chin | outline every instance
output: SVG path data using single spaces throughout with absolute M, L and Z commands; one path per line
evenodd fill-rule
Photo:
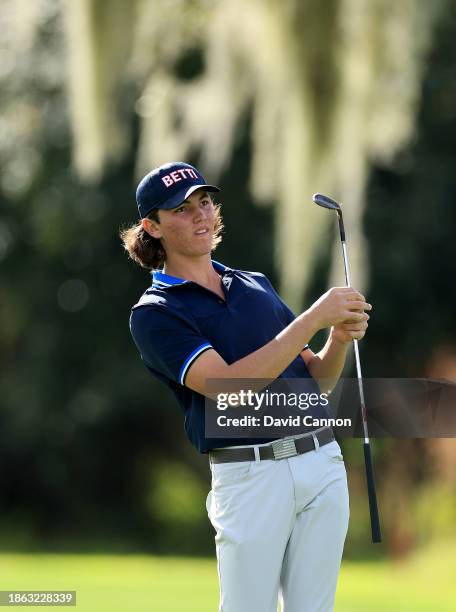
M 200 246 L 199 248 L 191 248 L 182 253 L 182 255 L 186 256 L 191 258 L 202 257 L 206 255 L 211 254 L 213 248 L 209 247 L 204 247 Z
M 194 251 L 199 253 L 200 254 L 206 254 L 211 252 L 212 250 L 212 235 L 209 240 L 209 238 L 208 237 L 207 241 L 201 241 L 200 244 L 193 244 L 192 246 Z

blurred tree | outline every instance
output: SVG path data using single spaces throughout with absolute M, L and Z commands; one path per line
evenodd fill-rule
M 456 141 L 456 48 L 454 44 L 456 29 L 456 3 L 451 1 L 438 25 L 435 41 L 425 69 L 417 129 L 413 143 L 398 154 L 390 165 L 377 165 L 373 168 L 367 192 L 369 203 L 365 216 L 365 231 L 369 237 L 370 299 L 375 305 L 367 342 L 363 348 L 367 367 L 364 374 L 373 376 L 445 378 L 456 381 L 456 321 L 455 316 L 456 288 L 453 281 L 456 256 L 456 245 L 452 232 L 456 224 L 456 181 L 453 165 L 453 152 Z M 453 440 L 391 441 L 383 446 L 386 454 L 382 463 L 382 494 L 390 551 L 395 555 L 404 554 L 414 545 L 440 533 L 442 537 L 454 531 L 456 516 L 456 480 L 453 472 L 456 461 L 456 444 Z
M 198 149 L 201 165 L 213 175 L 229 165 L 240 124 L 249 105 L 253 107 L 251 171 L 248 182 L 256 202 L 277 203 L 275 230 L 276 262 L 284 295 L 294 308 L 300 308 L 318 248 L 330 220 L 309 202 L 313 191 L 329 192 L 346 204 L 346 217 L 349 224 L 353 275 L 359 287 L 366 285 L 364 263 L 366 256 L 360 223 L 370 159 L 389 160 L 413 133 L 422 69 L 436 18 L 441 14 L 445 1 L 396 0 L 333 0 L 251 1 L 247 9 L 241 0 L 214 3 L 208 0 L 115 3 L 87 0 L 66 4 L 71 120 L 74 136 L 76 165 L 87 176 L 99 175 L 104 162 L 116 154 L 127 137 L 120 105 L 119 82 L 140 82 L 136 107 L 140 120 L 140 140 L 137 155 L 138 176 L 170 159 L 187 158 Z M 88 82 L 81 96 L 80 80 Z
M 128 330 L 129 309 L 150 282 L 146 273 L 127 261 L 118 237 L 119 226 L 136 216 L 134 198 L 134 154 L 138 145 L 138 125 L 128 88 L 119 94 L 125 105 L 119 112 L 127 118 L 126 133 L 131 134 L 123 162 L 109 160 L 102 177 L 83 182 L 71 169 L 71 143 L 66 101 L 64 53 L 62 16 L 51 3 L 44 3 L 45 13 L 37 15 L 27 30 L 32 38 L 22 51 L 15 48 L 15 31 L 16 8 L 11 5 L 11 23 L 2 23 L 10 36 L 3 50 L 0 101 L 3 130 L 0 134 L 1 176 L 0 256 L 2 267 L 0 311 L 0 477 L 3 544 L 30 546 L 27 537 L 37 537 L 42 545 L 65 545 L 65 537 L 75 546 L 84 533 L 80 546 L 87 546 L 96 532 L 96 542 L 129 538 L 142 548 L 169 548 L 171 529 L 163 528 L 162 513 L 153 510 L 151 484 L 156 481 L 166 458 L 188 463 L 206 489 L 209 476 L 206 461 L 196 455 L 184 438 L 182 419 L 171 395 L 142 368 Z M 251 226 L 253 237 L 272 234 L 271 210 L 254 211 L 245 191 L 234 186 L 226 188 L 223 196 L 232 199 L 226 211 L 226 227 Z M 272 271 L 273 252 L 269 242 L 253 252 L 244 231 L 236 242 L 220 247 L 220 257 L 239 265 L 247 259 L 253 267 Z M 242 187 L 247 181 L 250 155 L 247 118 L 239 130 L 234 174 Z M 204 500 L 194 501 L 206 539 L 197 537 L 198 529 L 191 530 L 202 551 L 212 547 L 212 539 L 204 518 Z M 198 54 L 175 67 L 181 72 L 198 70 Z

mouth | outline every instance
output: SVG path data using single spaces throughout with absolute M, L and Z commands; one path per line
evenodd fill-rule
M 195 235 L 204 235 L 210 232 L 208 228 L 202 228 L 195 232 Z

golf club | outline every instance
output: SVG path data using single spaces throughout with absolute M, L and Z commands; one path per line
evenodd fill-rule
M 361 412 L 364 435 L 364 445 L 363 443 L 370 513 L 371 520 L 372 540 L 375 543 L 381 542 L 381 535 L 373 467 L 370 442 L 368 433 L 367 420 L 360 360 L 357 340 L 353 339 L 354 350 L 361 407 Z M 340 237 L 342 245 L 346 284 L 347 287 L 351 287 L 344 225 L 343 220 L 343 216 L 340 204 L 327 196 L 318 193 L 313 195 L 313 201 L 320 206 L 337 212 L 338 218 Z

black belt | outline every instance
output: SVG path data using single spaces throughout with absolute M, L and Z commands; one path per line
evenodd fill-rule
M 270 445 L 257 447 L 260 460 L 275 460 L 282 459 L 302 454 L 313 450 L 317 450 L 319 447 L 332 442 L 335 438 L 331 428 L 326 428 L 298 438 L 284 438 L 273 441 Z M 243 448 L 229 448 L 213 450 L 209 453 L 211 463 L 220 463 L 256 460 L 255 451 L 253 447 Z

